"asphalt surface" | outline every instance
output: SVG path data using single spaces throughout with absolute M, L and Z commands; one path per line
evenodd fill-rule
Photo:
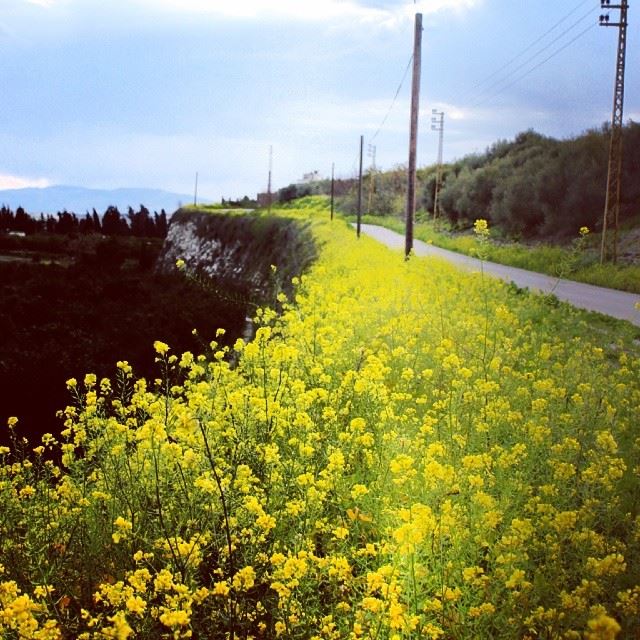
M 485 261 L 482 265 L 484 273 L 517 285 L 545 293 L 552 293 L 559 299 L 570 303 L 576 307 L 605 314 L 640 326 L 640 310 L 635 308 L 635 304 L 640 302 L 640 295 L 620 291 L 553 277 L 538 273 Z M 443 258 L 468 271 L 480 271 L 481 265 L 480 260 L 428 244 L 419 240 L 414 240 L 414 253 L 419 256 L 433 256 Z M 393 249 L 404 249 L 405 236 L 377 225 L 361 224 L 361 231 Z

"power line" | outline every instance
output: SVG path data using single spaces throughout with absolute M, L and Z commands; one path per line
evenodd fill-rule
M 407 65 L 402 77 L 401 81 L 397 89 L 390 106 L 387 112 L 378 128 L 372 137 L 370 142 L 373 142 L 382 129 L 385 124 L 395 105 L 397 99 L 403 86 L 409 71 L 412 65 L 413 59 L 413 54 L 412 54 Z
M 478 93 L 473 99 L 469 101 L 470 106 L 474 106 L 499 93 L 516 83 L 547 62 L 576 41 L 596 25 L 592 24 L 569 41 L 556 50 L 549 56 L 536 64 L 524 73 L 518 76 L 511 82 L 508 81 L 518 72 L 534 61 L 575 28 L 588 17 L 597 10 L 597 7 L 590 10 L 546 45 L 537 51 L 505 76 L 495 81 Z M 490 94 L 485 99 L 485 95 L 494 88 L 499 86 L 505 82 L 509 83 L 500 88 L 496 93 Z
M 499 95 L 512 86 L 516 84 L 560 53 L 597 26 L 596 24 L 592 24 L 582 31 L 569 41 L 555 51 L 550 55 L 522 74 L 498 89 L 496 92 L 485 96 L 486 91 L 479 95 L 475 101 L 471 102 L 469 106 L 477 106 L 486 102 L 486 101 Z M 508 78 L 501 80 L 501 82 L 508 81 Z
M 545 32 L 507 62 L 496 70 L 483 79 L 473 85 L 465 91 L 456 95 L 454 99 L 458 100 L 472 94 L 477 89 L 509 67 L 518 60 L 551 33 L 564 22 L 586 4 L 593 0 L 583 0 Z M 584 17 L 577 21 L 580 22 Z

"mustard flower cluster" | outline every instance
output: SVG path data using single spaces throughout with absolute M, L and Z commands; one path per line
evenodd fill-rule
M 637 345 L 592 336 L 584 315 L 511 290 L 478 274 L 462 274 L 437 259 L 408 260 L 363 237 L 359 241 L 341 220 L 328 221 L 325 208 L 285 212 L 311 222 L 322 252 L 311 272 L 296 278 L 293 300 L 280 296 L 281 313 L 260 308 L 254 340 L 238 340 L 232 350 L 211 344 L 211 355 L 175 354 L 159 340 L 153 345 L 162 375 L 157 382 L 136 379 L 127 362 L 118 363 L 118 378 L 112 382 L 89 376 L 68 383 L 76 402 L 61 414 L 65 428 L 60 438 L 48 437 L 28 455 L 23 446 L 0 451 L 0 637 L 104 639 L 150 638 L 468 639 L 608 639 L 631 637 L 640 626 L 640 435 L 640 361 Z M 489 229 L 480 222 L 476 233 L 485 237 Z

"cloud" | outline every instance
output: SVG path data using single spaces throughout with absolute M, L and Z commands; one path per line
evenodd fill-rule
M 391 26 L 404 22 L 419 11 L 426 15 L 436 13 L 442 10 L 459 11 L 470 9 L 480 4 L 484 0 L 422 0 L 416 3 L 408 2 L 389 4 L 389 6 L 375 7 L 353 0 L 279 0 L 275 2 L 268 0 L 245 0 L 241 2 L 230 2 L 226 0 L 137 0 L 141 3 L 157 8 L 185 13 L 206 13 L 232 19 L 270 19 L 274 20 L 285 19 L 309 22 L 330 22 L 340 20 Z M 43 2 L 51 0 L 32 0 Z
M 313 101 L 293 101 L 280 105 L 275 129 L 282 129 L 283 123 L 287 122 L 287 127 L 293 135 L 309 137 L 315 136 L 323 138 L 326 134 L 356 132 L 371 135 L 380 128 L 381 132 L 405 132 L 408 120 L 409 102 L 406 98 L 398 98 L 390 111 L 391 102 L 389 98 L 373 99 L 349 99 L 336 96 L 319 96 Z M 384 127 L 380 126 L 384 119 Z
M 427 109 L 421 111 L 421 116 L 426 117 L 431 117 L 431 109 L 435 109 L 440 112 L 444 112 L 445 116 L 445 119 L 454 120 L 468 120 L 471 118 L 478 118 L 477 113 L 472 113 L 470 109 L 465 108 L 448 103 L 442 102 L 436 102 Z
M 56 2 L 56 0 L 25 0 L 27 4 L 30 4 L 40 6 L 45 8 L 49 8 L 53 6 Z
M 4 174 L 0 174 L 0 190 L 15 189 L 27 188 L 32 187 L 42 188 L 52 185 L 49 180 L 42 178 L 35 179 L 18 176 Z

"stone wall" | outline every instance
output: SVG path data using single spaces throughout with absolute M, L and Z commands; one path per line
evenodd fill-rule
M 246 213 L 241 214 L 180 209 L 172 216 L 166 240 L 156 267 L 161 272 L 176 270 L 176 260 L 183 260 L 189 273 L 205 276 L 215 288 L 225 288 L 259 303 L 269 302 L 278 291 L 289 292 L 292 277 L 300 275 L 316 257 L 316 247 L 308 224 L 298 220 L 264 214 Z

